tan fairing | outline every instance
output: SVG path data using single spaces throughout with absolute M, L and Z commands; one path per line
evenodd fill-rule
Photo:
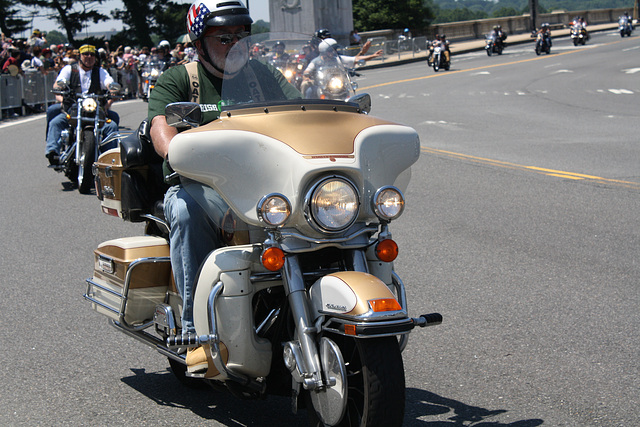
M 266 112 L 256 109 L 243 113 L 235 113 L 200 128 L 178 134 L 169 145 L 169 157 L 172 166 L 180 175 L 215 189 L 243 223 L 261 227 L 256 211 L 256 205 L 263 196 L 273 193 L 279 193 L 290 199 L 293 215 L 289 223 L 304 224 L 302 204 L 304 195 L 311 183 L 323 174 L 340 174 L 351 180 L 356 186 L 363 201 L 359 219 L 365 221 L 375 217 L 369 201 L 378 188 L 388 185 L 394 185 L 404 192 L 410 177 L 410 166 L 419 158 L 419 138 L 414 129 L 361 114 L 345 111 L 345 107 L 336 107 L 337 111 L 315 106 L 304 109 L 289 106 L 287 110 L 270 109 Z
M 277 140 L 289 146 L 298 153 L 308 157 L 323 155 L 354 155 L 354 137 L 367 128 L 373 126 L 393 123 L 369 115 L 345 114 L 342 110 L 335 111 L 331 108 L 327 107 L 321 110 L 306 110 L 303 117 L 297 110 L 293 116 L 290 111 L 280 111 L 272 106 L 267 114 L 262 110 L 251 114 L 232 115 L 196 129 L 190 132 L 204 132 L 214 130 L 234 130 L 250 132 L 264 135 Z

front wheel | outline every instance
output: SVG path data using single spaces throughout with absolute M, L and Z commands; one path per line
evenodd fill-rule
M 486 50 L 488 56 L 490 57 L 492 54 L 492 47 L 490 46 L 488 46 Z
M 537 43 L 535 47 L 535 51 L 536 55 L 540 55 L 541 53 L 541 47 L 539 43 Z
M 401 426 L 403 422 L 405 403 L 405 383 L 403 363 L 397 339 L 393 337 L 389 337 L 362 339 L 356 339 L 343 336 L 331 336 L 337 345 L 342 355 L 346 372 L 346 406 L 344 415 L 336 426 Z M 310 405 L 309 409 L 312 426 L 322 426 L 322 422 Z
M 82 146 L 80 152 L 80 159 L 78 159 L 78 189 L 81 194 L 88 194 L 94 186 L 94 178 L 92 168 L 95 158 L 95 137 L 92 129 L 84 129 L 82 132 Z

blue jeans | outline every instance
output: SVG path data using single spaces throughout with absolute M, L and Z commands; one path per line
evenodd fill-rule
M 164 209 L 165 217 L 170 227 L 170 256 L 173 273 L 177 289 L 183 300 L 182 323 L 182 334 L 195 333 L 195 329 L 193 321 L 193 301 L 195 285 L 200 267 L 210 252 L 221 246 L 218 229 L 207 213 L 187 192 L 181 185 L 176 185 L 169 188 L 164 197 Z
M 69 125 L 66 114 L 61 112 L 61 107 L 55 107 L 56 103 L 47 109 L 47 119 L 49 120 L 46 140 L 45 155 L 52 151 L 59 155 L 62 145 L 60 138 L 63 130 L 67 129 Z M 112 121 L 109 123 L 104 123 L 102 130 L 102 140 L 112 133 L 118 133 L 119 116 L 114 110 L 107 110 L 106 115 Z M 117 143 L 115 141 L 109 146 L 102 146 L 101 151 L 116 147 Z M 58 114 L 50 118 L 56 111 L 57 108 Z

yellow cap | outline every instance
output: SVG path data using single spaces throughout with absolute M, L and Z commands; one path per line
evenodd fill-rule
M 87 52 L 95 54 L 96 50 L 95 46 L 87 44 L 83 45 L 79 48 L 79 53 L 87 53 Z

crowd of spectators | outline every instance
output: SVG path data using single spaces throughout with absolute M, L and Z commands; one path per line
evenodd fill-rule
M 144 64 L 155 56 L 173 65 L 188 62 L 195 59 L 195 48 L 179 43 L 172 47 L 168 41 L 162 41 L 158 46 L 141 48 L 126 46 L 119 46 L 114 50 L 110 49 L 109 42 L 105 41 L 102 46 L 96 46 L 100 65 L 108 71 L 122 86 L 126 97 L 131 98 L 139 96 L 140 88 L 140 73 Z M 46 34 L 36 29 L 28 39 L 11 39 L 2 34 L 1 39 L 2 50 L 0 52 L 0 69 L 2 73 L 8 73 L 14 76 L 30 72 L 51 73 L 58 73 L 65 65 L 74 63 L 78 60 L 79 54 L 77 48 L 68 44 L 48 44 Z

